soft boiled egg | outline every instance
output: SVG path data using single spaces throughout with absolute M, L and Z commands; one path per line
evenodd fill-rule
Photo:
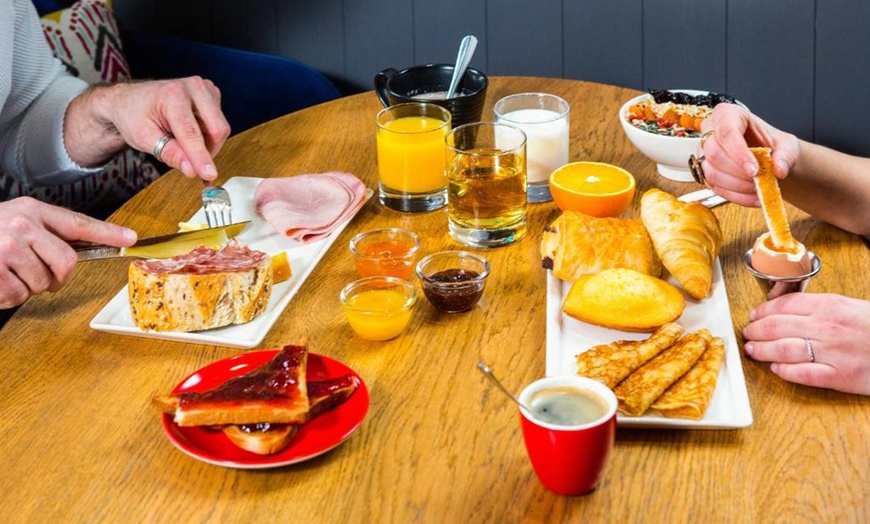
M 801 277 L 810 273 L 812 269 L 812 264 L 805 246 L 796 240 L 797 248 L 796 252 L 780 251 L 775 249 L 769 233 L 765 233 L 758 238 L 754 244 L 751 259 L 752 268 L 759 272 L 772 277 L 786 278 L 791 277 Z

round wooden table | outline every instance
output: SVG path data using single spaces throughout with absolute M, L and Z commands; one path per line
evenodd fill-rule
M 614 452 L 599 489 L 584 497 L 560 497 L 543 489 L 525 455 L 515 406 L 490 386 L 474 366 L 482 356 L 514 391 L 544 374 L 546 273 L 540 266 L 541 229 L 559 214 L 553 203 L 531 205 L 529 237 L 509 247 L 480 251 L 492 262 L 492 273 L 481 306 L 466 314 L 441 315 L 423 300 L 417 306 L 409 329 L 389 342 L 367 342 L 356 337 L 343 319 L 338 291 L 355 276 L 346 244 L 355 232 L 386 226 L 403 227 L 420 233 L 423 253 L 460 247 L 447 235 L 446 210 L 414 215 L 389 211 L 372 199 L 346 228 L 269 332 L 259 349 L 278 347 L 308 335 L 310 350 L 346 363 L 365 379 L 371 395 L 370 411 L 360 430 L 341 446 L 305 463 L 266 471 L 228 469 L 201 462 L 178 451 L 165 436 L 151 396 L 167 392 L 185 376 L 209 363 L 241 352 L 237 349 L 110 334 L 89 329 L 89 321 L 126 284 L 126 260 L 82 263 L 66 289 L 29 300 L 0 332 L 3 356 L 0 360 L 1 435 L 0 519 L 4 522 L 558 522 L 867 522 L 870 518 L 870 399 L 789 384 L 772 375 L 766 364 L 742 359 L 755 424 L 738 430 L 619 429 Z M 274 177 L 337 170 L 352 172 L 376 189 L 375 115 L 381 107 L 373 93 L 363 93 L 294 113 L 231 138 L 217 158 L 222 183 L 235 176 Z M 655 186 L 679 195 L 699 187 L 659 178 L 654 165 L 625 139 L 617 118 L 618 107 L 637 92 L 625 88 L 562 79 L 491 77 L 486 116 L 495 101 L 507 94 L 537 90 L 557 94 L 571 103 L 571 159 L 602 161 L 622 166 L 638 176 L 638 193 Z M 868 251 L 860 239 L 789 208 L 795 235 L 819 254 L 825 265 L 809 289 L 870 299 Z M 720 256 L 738 340 L 750 309 L 762 300 L 761 291 L 742 267 L 741 256 L 764 227 L 760 211 L 729 204 L 714 208 L 727 239 Z M 111 217 L 147 236 L 171 232 L 198 209 L 200 183 L 171 172 L 147 188 Z M 639 198 L 625 215 L 637 216 Z

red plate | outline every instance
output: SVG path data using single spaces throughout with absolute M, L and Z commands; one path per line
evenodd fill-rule
M 219 466 L 247 469 L 257 469 L 278 467 L 305 461 L 331 450 L 348 438 L 359 428 L 367 413 L 369 406 L 369 395 L 365 384 L 356 372 L 342 363 L 324 356 L 309 353 L 307 365 L 307 381 L 318 381 L 353 374 L 359 381 L 359 386 L 347 401 L 335 408 L 320 415 L 304 425 L 287 448 L 273 455 L 258 455 L 237 447 L 220 431 L 203 426 L 181 427 L 174 423 L 172 416 L 163 413 L 163 427 L 171 442 L 183 452 L 197 459 Z M 241 354 L 209 364 L 192 374 L 175 387 L 173 393 L 204 391 L 215 387 L 234 377 L 247 373 L 271 360 L 278 353 L 276 349 Z

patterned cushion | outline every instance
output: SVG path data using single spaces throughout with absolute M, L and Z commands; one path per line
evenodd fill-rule
M 42 17 L 44 34 L 55 56 L 61 60 L 71 74 L 91 84 L 121 81 L 130 79 L 129 67 L 123 53 L 118 27 L 112 11 L 102 0 L 81 0 L 69 8 Z
M 105 0 L 79 0 L 69 8 L 42 17 L 44 34 L 53 52 L 64 64 L 72 75 L 79 77 L 91 84 L 122 81 L 130 78 L 129 69 L 121 44 L 117 23 L 110 7 Z M 161 175 L 147 154 L 129 148 L 114 159 L 100 172 L 73 183 L 46 187 L 30 187 L 0 173 L 0 195 L 4 200 L 24 195 L 29 195 L 47 202 L 98 215 L 106 215 L 152 181 Z

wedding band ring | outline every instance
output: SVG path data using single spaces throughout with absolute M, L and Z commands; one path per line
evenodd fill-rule
M 706 140 L 715 134 L 715 130 L 708 130 L 701 135 L 699 145 L 702 150 L 706 141 Z
M 704 154 L 697 158 L 694 154 L 690 155 L 688 163 L 690 171 L 695 182 L 702 185 L 706 185 L 706 181 L 702 165 L 702 161 L 703 162 L 705 158 Z
M 162 152 L 165 146 L 173 137 L 172 133 L 167 133 L 159 138 L 154 146 L 153 151 L 153 155 L 158 161 L 163 162 L 163 160 L 161 157 Z
M 806 338 L 804 339 L 805 343 L 805 347 L 807 352 L 807 357 L 810 362 L 815 362 L 815 357 L 812 344 L 810 340 Z

